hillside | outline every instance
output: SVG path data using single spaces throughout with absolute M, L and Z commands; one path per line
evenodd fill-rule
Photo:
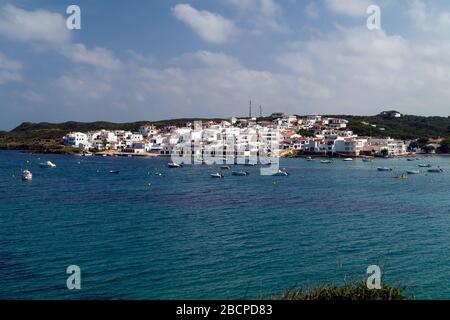
M 25 122 L 8 132 L 0 132 L 0 149 L 17 149 L 37 151 L 41 152 L 64 153 L 70 153 L 77 152 L 77 150 L 64 148 L 60 145 L 61 138 L 69 132 L 74 131 L 84 132 L 103 129 L 114 130 L 125 130 L 136 131 L 141 126 L 148 123 L 152 123 L 159 128 L 170 125 L 183 126 L 188 122 L 200 120 L 206 121 L 211 120 L 223 120 L 221 119 L 210 119 L 188 118 L 177 119 L 154 121 L 144 121 L 125 123 L 117 123 L 102 121 L 88 123 L 71 121 L 62 123 L 49 123 L 45 122 L 37 123 Z
M 154 121 L 144 121 L 124 123 L 117 123 L 102 121 L 88 123 L 71 121 L 57 124 L 44 122 L 40 123 L 35 123 L 25 122 L 9 132 L 0 131 L 0 148 L 36 150 L 42 152 L 76 152 L 76 150 L 68 150 L 60 145 L 60 140 L 67 132 L 74 131 L 88 132 L 87 131 L 103 129 L 136 131 L 140 126 L 147 123 L 151 123 L 160 128 L 168 125 L 183 126 L 188 122 L 192 122 L 198 120 L 206 121 L 213 120 L 219 121 L 224 119 L 213 119 L 184 118 L 177 119 Z M 375 116 L 330 115 L 329 116 L 343 118 L 349 121 L 348 127 L 361 136 L 389 137 L 401 139 L 432 138 L 450 138 L 450 117 L 426 117 L 422 116 L 406 115 L 400 118 L 395 118 L 380 114 Z M 261 118 L 267 120 L 270 118 Z
M 349 121 L 349 127 L 357 134 L 363 136 L 368 136 L 389 137 L 401 139 L 432 138 L 441 138 L 450 137 L 450 117 L 428 117 L 409 115 L 405 115 L 400 118 L 392 118 L 385 116 L 378 115 L 376 116 L 336 116 L 342 118 L 343 118 Z M 363 122 L 369 123 L 376 126 L 375 128 L 370 125 L 363 124 Z M 384 127 L 384 131 L 379 129 Z

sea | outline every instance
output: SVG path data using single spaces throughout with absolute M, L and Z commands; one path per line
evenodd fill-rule
M 450 299 L 450 173 L 450 157 L 431 156 L 412 161 L 402 158 L 376 159 L 372 162 L 335 160 L 331 165 L 299 158 L 281 159 L 281 165 L 290 173 L 287 177 L 261 176 L 259 166 L 242 168 L 249 172 L 250 176 L 232 176 L 230 171 L 207 165 L 187 165 L 179 169 L 168 169 L 170 158 L 112 157 L 91 157 L 33 154 L 16 151 L 0 151 L 0 299 L 257 299 L 280 296 L 288 289 L 298 286 L 306 287 L 325 284 L 343 284 L 366 279 L 368 266 L 377 265 L 382 269 L 382 283 L 405 287 L 408 295 L 417 299 Z M 422 168 L 421 173 L 405 179 L 394 179 L 407 170 L 417 170 L 421 162 L 444 168 L 444 173 L 429 173 Z M 73 265 L 80 267 L 80 289 L 69 290 L 67 268 Z M 21 172 L 28 168 L 33 174 L 33 181 L 22 181 Z M 49 160 L 56 164 L 56 169 L 41 168 L 39 164 Z M 224 179 L 212 179 L 210 174 L 221 171 L 224 175 Z M 391 167 L 393 172 L 379 172 L 376 167 Z

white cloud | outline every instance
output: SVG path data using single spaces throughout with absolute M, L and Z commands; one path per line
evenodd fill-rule
M 274 60 L 284 67 L 287 73 L 291 72 L 329 89 L 329 96 L 334 100 L 326 99 L 311 101 L 320 112 L 364 114 L 379 112 L 383 106 L 394 106 L 413 114 L 448 114 L 447 102 L 450 96 L 447 88 L 450 84 L 450 57 L 448 59 L 449 45 L 441 42 L 415 43 L 396 35 L 387 35 L 384 31 L 372 32 L 363 27 L 355 28 L 339 28 L 325 36 L 302 42 L 296 42 L 294 46 L 288 45 L 289 51 L 280 53 Z M 321 91 L 315 88 L 314 92 Z
M 74 44 L 63 47 L 60 51 L 62 54 L 70 60 L 76 63 L 82 63 L 96 66 L 101 67 L 107 69 L 118 69 L 120 66 L 120 61 L 114 57 L 113 53 L 106 49 L 102 48 L 96 48 L 89 50 L 82 44 Z
M 319 9 L 316 3 L 314 2 L 310 2 L 305 8 L 307 16 L 312 19 L 316 19 L 319 18 Z
M 222 44 L 230 41 L 237 32 L 237 29 L 232 21 L 225 18 L 218 14 L 203 10 L 198 10 L 187 4 L 178 4 L 172 8 L 172 12 L 176 18 L 183 22 L 187 25 L 205 41 L 211 43 L 218 44 Z
M 448 11 L 437 10 L 430 5 L 430 3 L 419 0 L 410 0 L 408 3 L 408 7 L 406 13 L 415 25 L 417 29 L 427 32 L 436 32 L 441 30 L 450 26 L 450 12 Z
M 360 17 L 366 15 L 366 10 L 373 2 L 369 0 L 325 0 L 326 5 L 329 10 L 335 13 L 352 17 Z
M 70 34 L 66 27 L 65 20 L 62 15 L 50 12 L 45 10 L 27 11 L 11 5 L 5 5 L 0 8 L 0 34 L 11 39 L 26 42 L 41 42 L 53 45 L 58 45 L 63 43 L 67 43 L 70 39 Z
M 75 44 L 71 42 L 70 31 L 67 29 L 64 17 L 60 14 L 45 10 L 27 11 L 11 5 L 4 5 L 0 10 L 0 35 L 12 40 L 22 42 L 29 43 L 41 51 L 50 50 L 56 51 L 74 63 L 79 64 L 86 64 L 108 69 L 117 69 L 120 65 L 120 61 L 114 57 L 113 53 L 106 49 L 98 47 L 91 50 L 86 48 L 84 44 Z M 10 78 L 13 75 L 9 74 Z
M 260 35 L 268 32 L 287 32 L 289 29 L 281 20 L 283 12 L 283 8 L 273 0 L 225 0 L 225 2 L 237 8 L 243 14 L 243 22 L 248 22 L 252 25 L 250 30 L 254 34 Z
M 0 85 L 8 82 L 21 81 L 22 79 L 21 71 L 22 69 L 22 64 L 18 61 L 10 59 L 7 57 L 1 52 L 0 53 Z

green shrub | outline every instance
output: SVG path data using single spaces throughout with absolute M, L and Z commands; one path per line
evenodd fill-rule
M 368 289 L 364 282 L 356 282 L 354 283 L 350 283 L 343 286 L 331 285 L 323 285 L 306 288 L 304 287 L 296 287 L 288 290 L 278 299 L 285 300 L 306 300 L 347 301 L 381 300 L 403 300 L 407 299 L 404 287 L 395 287 L 387 285 L 382 285 L 381 289 L 377 290 L 372 289 Z

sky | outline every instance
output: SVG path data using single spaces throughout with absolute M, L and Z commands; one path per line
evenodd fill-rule
M 39 122 L 90 121 L 103 120 L 121 122 L 189 117 L 218 117 L 247 116 L 249 99 L 258 113 L 261 104 L 264 116 L 276 111 L 291 114 L 343 114 L 370 115 L 393 109 L 408 114 L 450 116 L 450 3 L 446 0 L 196 0 L 189 1 L 159 0 L 88 0 L 84 1 L 0 0 L 0 130 L 10 130 L 24 121 Z M 77 4 L 81 10 L 81 30 L 69 30 L 66 26 L 67 6 Z M 366 23 L 369 15 L 365 12 L 371 4 L 381 8 L 381 30 L 368 30 Z

